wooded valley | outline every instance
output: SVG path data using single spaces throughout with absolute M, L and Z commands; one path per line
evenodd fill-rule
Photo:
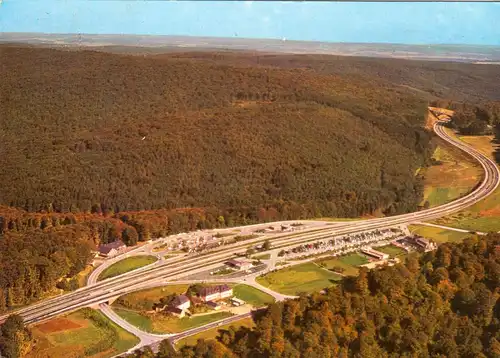
M 434 101 L 450 100 L 460 108 L 480 104 L 488 114 L 488 125 L 498 121 L 492 100 L 497 99 L 498 68 L 473 65 L 326 56 L 223 54 L 120 55 L 93 51 L 77 51 L 10 45 L 0 46 L 0 208 L 0 311 L 29 303 L 76 275 L 90 260 L 91 252 L 98 244 L 121 239 L 130 245 L 142 240 L 192 230 L 278 220 L 320 217 L 355 217 L 368 214 L 387 215 L 417 210 L 422 197 L 422 179 L 414 174 L 419 167 L 427 165 L 434 145 L 431 133 L 424 128 L 426 106 Z M 466 118 L 464 128 L 472 121 Z

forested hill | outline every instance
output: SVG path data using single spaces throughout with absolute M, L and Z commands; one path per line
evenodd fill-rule
M 208 357 L 245 358 L 297 358 L 301 357 L 318 358 L 350 357 L 357 358 L 429 357 L 498 358 L 500 354 L 500 234 L 491 234 L 485 237 L 472 237 L 459 244 L 443 244 L 434 252 L 430 252 L 419 258 L 410 255 L 405 263 L 370 271 L 363 267 L 357 277 L 346 279 L 335 287 L 327 290 L 326 294 L 303 295 L 299 299 L 273 304 L 257 321 L 256 327 L 251 330 L 247 328 L 220 330 L 216 341 L 199 340 L 195 347 L 184 347 L 178 352 L 172 351 L 168 344 L 162 343 L 157 358 Z M 139 358 L 156 356 L 149 352 L 130 355 Z
M 390 214 L 415 210 L 423 192 L 414 171 L 426 162 L 430 152 L 430 135 L 423 127 L 427 102 L 419 93 L 367 74 L 353 76 L 323 72 L 312 68 L 279 68 L 275 66 L 241 66 L 197 59 L 159 56 L 130 56 L 88 51 L 71 51 L 6 45 L 0 48 L 0 138 L 0 204 L 22 208 L 28 211 L 89 212 L 208 207 L 256 212 L 261 208 L 279 207 L 288 202 L 301 207 L 293 216 L 356 216 L 380 210 Z

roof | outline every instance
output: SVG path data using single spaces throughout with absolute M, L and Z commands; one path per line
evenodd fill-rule
M 176 307 L 168 307 L 168 312 L 179 314 L 180 314 L 184 311 Z
M 251 263 L 244 261 L 237 260 L 233 259 L 230 260 L 226 262 L 226 263 L 233 266 L 240 266 L 238 267 L 244 266 L 251 265 Z
M 177 296 L 172 300 L 171 305 L 176 307 L 181 305 L 185 303 L 190 301 L 188 297 L 186 295 L 182 294 Z
M 120 240 L 116 240 L 116 241 L 102 245 L 100 245 L 98 249 L 100 253 L 104 254 L 108 254 L 110 251 L 114 249 L 117 250 L 125 246 L 125 244 Z
M 362 251 L 364 252 L 376 254 L 382 254 L 382 253 L 373 249 L 369 248 L 363 248 Z
M 232 259 L 231 259 L 227 261 L 228 264 L 236 266 L 239 266 L 243 264 L 243 262 L 238 260 Z
M 417 237 L 416 240 L 417 243 L 421 243 L 427 245 L 429 244 L 429 241 L 426 239 L 422 237 Z
M 230 291 L 231 289 L 229 286 L 224 284 L 225 285 L 211 286 L 207 287 L 203 287 L 200 291 L 200 296 L 204 296 L 205 297 L 216 293 L 220 293 Z

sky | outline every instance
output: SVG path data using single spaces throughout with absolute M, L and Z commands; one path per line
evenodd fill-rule
M 379 43 L 500 45 L 500 3 L 457 2 L 431 3 L 316 2 L 198 1 L 88 0 L 0 0 L 0 32 L 84 33 L 99 34 L 130 34 L 175 35 L 282 39 L 312 41 Z

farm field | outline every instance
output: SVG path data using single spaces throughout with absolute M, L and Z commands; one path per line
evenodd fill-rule
M 421 225 L 410 225 L 408 228 L 412 233 L 420 235 L 420 236 L 434 240 L 436 243 L 455 242 L 459 242 L 468 237 L 472 235 L 471 233 L 466 233 L 449 230 Z
M 122 274 L 156 262 L 157 258 L 153 256 L 134 256 L 122 260 L 112 265 L 102 272 L 98 279 L 99 281 L 108 278 L 114 277 Z
M 196 345 L 198 339 L 202 339 L 206 340 L 215 339 L 218 335 L 220 330 L 228 330 L 232 326 L 237 329 L 241 327 L 246 327 L 250 329 L 255 327 L 255 323 L 252 318 L 247 318 L 225 325 L 211 329 L 183 339 L 178 341 L 176 345 L 179 347 L 186 345 Z
M 153 304 L 159 302 L 161 298 L 173 294 L 182 294 L 186 292 L 190 285 L 184 284 L 180 284 L 178 285 L 169 285 L 133 292 L 122 296 L 112 305 L 115 307 L 125 306 L 125 307 L 136 310 L 152 310 Z
M 392 258 L 399 257 L 407 255 L 407 251 L 396 246 L 392 245 L 388 245 L 386 246 L 373 248 L 376 250 L 380 252 L 388 254 Z
M 312 293 L 333 285 L 335 281 L 341 280 L 341 276 L 318 266 L 314 263 L 304 263 L 273 272 L 267 274 L 256 279 L 260 284 L 280 293 L 288 295 L 296 295 L 301 292 Z
M 425 179 L 424 198 L 421 205 L 428 201 L 430 207 L 441 205 L 465 195 L 472 190 L 475 185 L 480 181 L 482 172 L 480 167 L 470 158 L 459 150 L 443 143 L 438 146 L 433 154 L 433 158 L 438 164 L 432 165 L 419 171 L 419 174 L 423 175 Z
M 500 231 L 500 187 L 496 191 L 486 198 L 472 206 L 464 210 L 449 216 L 435 220 L 434 223 L 472 231 L 477 231 L 488 232 L 492 231 L 496 232 Z M 499 145 L 493 142 L 493 136 L 460 136 L 459 138 L 465 142 L 473 146 L 484 154 L 494 160 L 494 152 L 499 149 Z
M 196 316 L 180 318 L 169 317 L 158 314 L 149 316 L 143 313 L 119 308 L 114 308 L 115 312 L 128 322 L 147 332 L 160 334 L 167 333 L 177 333 L 213 322 L 232 316 L 232 314 L 228 312 L 218 312 Z
M 75 312 L 65 316 L 52 319 L 44 323 L 36 325 L 32 329 L 35 340 L 35 348 L 25 357 L 40 358 L 74 358 L 87 357 L 100 358 L 111 357 L 124 352 L 139 343 L 139 339 L 116 325 L 99 312 L 88 309 Z M 104 327 L 96 321 L 106 322 Z M 92 312 L 91 318 L 84 312 Z
M 272 296 L 253 287 L 243 284 L 239 284 L 233 287 L 233 295 L 256 308 L 259 308 L 272 303 L 275 301 Z

